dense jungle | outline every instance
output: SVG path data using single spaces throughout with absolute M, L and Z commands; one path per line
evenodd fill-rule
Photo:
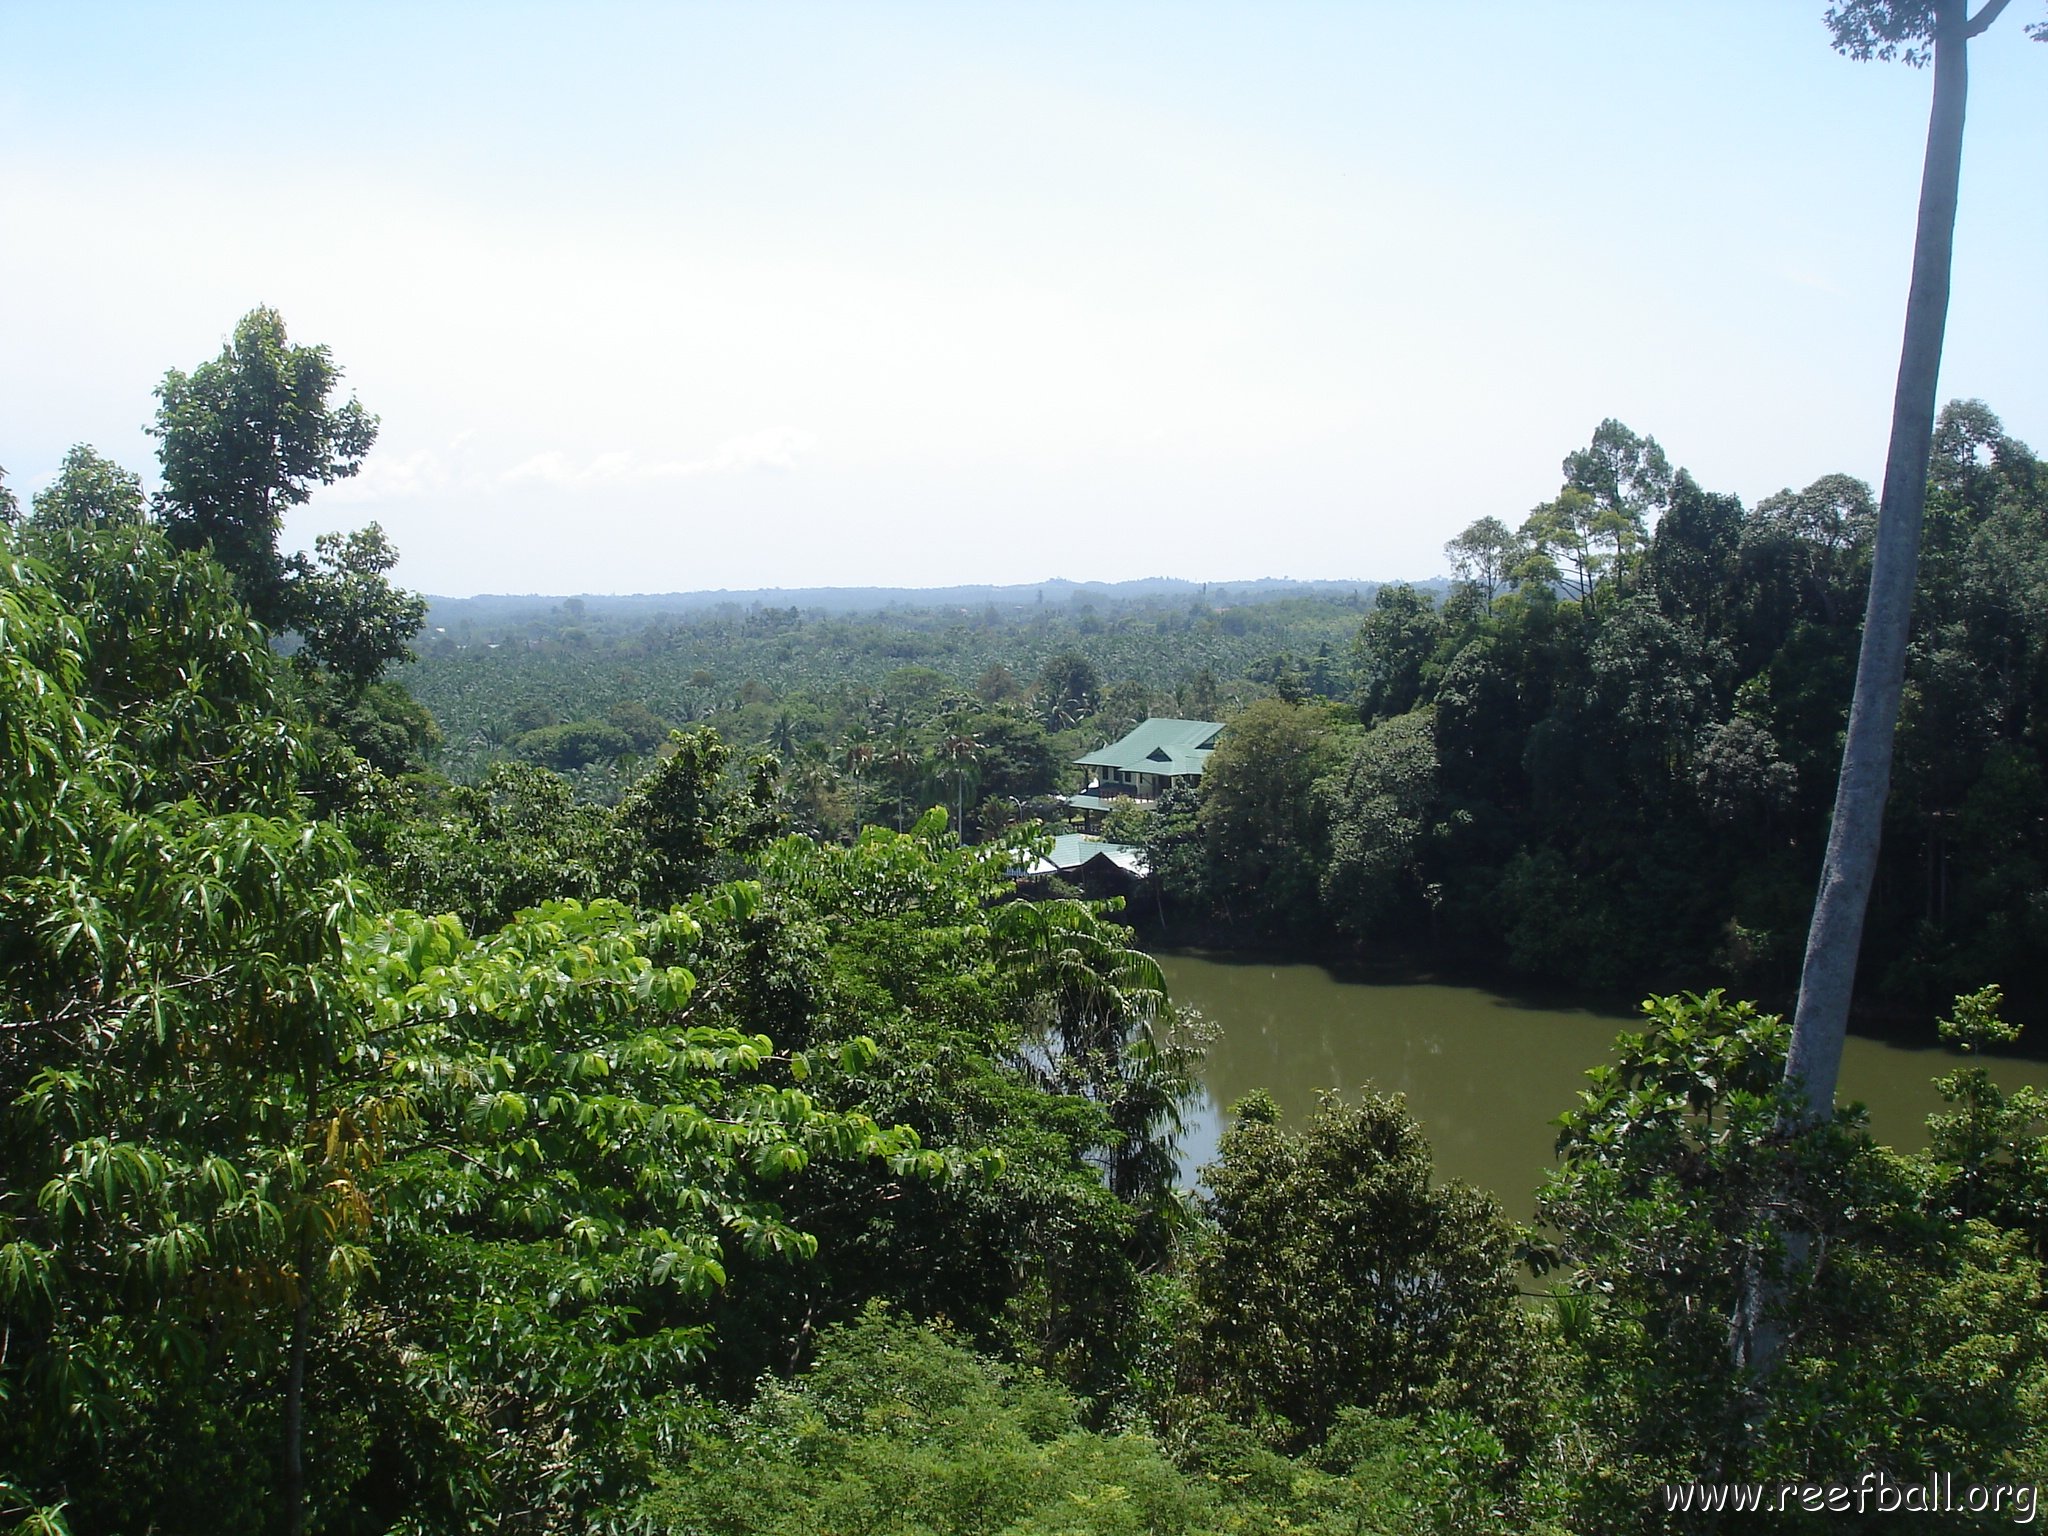
M 1474 523 L 1435 586 L 1074 593 L 850 613 L 755 602 L 433 602 L 390 584 L 396 553 L 375 525 L 283 553 L 282 514 L 361 465 L 377 433 L 329 355 L 254 310 L 221 354 L 159 386 L 160 493 L 82 444 L 0 534 L 0 1528 L 28 1531 L 1604 1531 L 1670 1529 L 1669 1485 L 1952 1476 L 2018 1487 L 2039 1471 L 2048 1380 L 2048 1173 L 2040 1096 L 2001 1090 L 1980 1063 L 2041 996 L 2048 490 L 2038 460 L 1976 402 L 1944 412 L 1868 991 L 1953 1046 L 1926 1152 L 1874 1145 L 1854 1109 L 1787 1133 L 1776 1101 L 1788 1026 L 1747 1001 L 1787 988 L 1846 705 L 1872 519 L 1870 492 L 1843 475 L 1748 506 L 1700 487 L 1650 438 L 1606 421 L 1532 514 Z M 1113 813 L 1110 831 L 1149 853 L 1166 921 L 1329 952 L 1422 954 L 1659 993 L 1560 1119 L 1559 1164 L 1530 1212 L 1441 1178 L 1403 1103 L 1364 1091 L 1290 1126 L 1259 1093 L 1238 1104 L 1198 1194 L 1178 1187 L 1173 1138 L 1200 1043 L 1115 901 L 1018 896 L 1011 872 L 1052 830 L 1076 755 L 1157 712 L 1226 722 L 1200 789 Z M 1769 1369 L 1730 1352 L 1731 1324 L 1765 1267 L 1779 1276 Z M 1814 1235 L 1811 1263 L 1783 1265 L 1785 1227 Z
M 1868 485 L 1838 473 L 1747 506 L 1673 469 L 1657 441 L 1610 420 L 1563 462 L 1563 485 L 1523 518 L 1482 518 L 1446 548 L 1452 579 L 1328 590 L 1159 584 L 1137 595 L 1070 585 L 1055 602 L 1017 588 L 942 607 L 877 593 L 864 613 L 685 598 L 436 601 L 415 659 L 396 675 L 437 724 L 437 766 L 519 822 L 534 769 L 552 770 L 572 792 L 587 842 L 674 730 L 709 731 L 760 774 L 765 801 L 788 827 L 835 840 L 942 804 L 970 842 L 1066 814 L 1053 798 L 1085 782 L 1072 760 L 1154 715 L 1229 722 L 1200 793 L 1119 812 L 1107 834 L 1149 850 L 1177 933 L 1211 941 L 1450 964 L 1616 992 L 1719 985 L 1782 1002 L 1796 979 L 1853 682 L 1876 505 Z M 1995 976 L 2026 1017 L 2039 1014 L 2048 972 L 2042 718 L 2048 703 L 2048 484 L 2039 461 L 1981 402 L 1952 402 L 1938 428 L 1907 695 L 1860 994 L 1869 1009 L 1928 1021 L 1947 999 Z M 403 774 L 415 738 L 394 733 L 382 766 Z

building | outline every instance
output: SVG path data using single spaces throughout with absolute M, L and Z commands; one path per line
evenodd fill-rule
M 1064 797 L 1065 804 L 1082 815 L 1085 826 L 1092 830 L 1109 810 L 1122 803 L 1149 804 L 1169 787 L 1197 782 L 1224 726 L 1219 722 L 1160 718 L 1149 718 L 1118 741 L 1074 760 L 1076 766 L 1090 769 L 1090 782 L 1081 793 Z
M 1026 882 L 1057 876 L 1082 884 L 1103 885 L 1113 889 L 1127 889 L 1144 880 L 1149 872 L 1143 850 L 1081 834 L 1065 834 L 1055 837 L 1047 855 L 1034 860 L 1027 868 L 1011 870 L 1012 877 Z

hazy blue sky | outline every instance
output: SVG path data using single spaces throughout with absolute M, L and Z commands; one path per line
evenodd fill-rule
M 1832 54 L 1818 0 L 1241 4 L 1048 3 L 111 6 L 0 1 L 0 462 L 27 493 L 79 439 L 147 473 L 155 381 L 210 357 L 248 307 L 279 307 L 297 340 L 327 343 L 383 432 L 361 479 L 320 493 L 289 530 L 294 539 L 377 518 L 402 548 L 405 583 L 444 594 L 1183 576 L 1418 577 L 1442 570 L 1442 542 L 1479 515 L 1515 520 L 1556 489 L 1559 460 L 1609 414 L 1655 436 L 1706 485 L 1751 499 L 1836 469 L 1879 477 L 1906 280 L 1929 76 Z M 2020 437 L 2048 446 L 2048 49 L 2023 37 L 2041 4 L 2024 0 L 1976 46 L 1944 394 L 1983 397 Z

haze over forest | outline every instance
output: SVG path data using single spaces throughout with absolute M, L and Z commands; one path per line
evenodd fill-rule
M 1976 1531 L 2037 1520 L 2048 1425 L 2048 499 L 2043 60 L 2048 11 L 2003 0 L 1432 7 L 593 5 L 573 12 L 369 2 L 339 9 L 1 9 L 0 321 L 0 1536 L 622 1536 L 1649 1536 L 1666 1531 L 1851 1530 L 1903 1510 Z M 1400 1071 L 1421 1055 L 1518 1149 L 1486 1168 Z M 1910 1078 L 1921 1136 L 1855 1103 L 1851 1024 Z M 1486 980 L 1486 1025 L 1416 997 Z M 1258 1056 L 1316 1065 L 1328 1091 L 1302 1100 Z M 1328 977 L 1321 999 L 1288 1001 L 1276 954 Z M 1281 1008 L 1319 1026 L 1288 1044 L 1262 1022 Z M 1642 1000 L 1610 1048 L 1591 1017 Z M 1253 1048 L 1227 1099 L 1209 1065 Z
M 1756 500 L 1831 472 L 1879 476 L 1926 112 L 1924 73 L 1842 59 L 1807 7 L 1758 1 L 1698 11 L 1604 0 L 1565 7 L 1322 7 L 1031 6 L 1029 14 L 907 6 L 581 7 L 574 15 L 448 6 L 266 9 L 0 8 L 0 198 L 21 238 L 0 248 L 0 328 L 12 366 L 0 381 L 1 461 L 24 496 L 46 485 L 74 441 L 148 471 L 148 398 L 168 360 L 211 356 L 236 317 L 260 302 L 330 349 L 383 432 L 360 477 L 323 490 L 285 528 L 286 547 L 376 519 L 404 556 L 396 579 L 424 592 L 619 592 L 1187 577 L 1424 578 L 1445 573 L 1441 545 L 1481 515 L 1513 523 L 1555 488 L 1557 455 L 1610 415 L 1656 437 L 1704 483 Z M 2034 48 L 2016 23 L 1979 41 L 1942 398 L 1986 399 L 2020 440 L 2048 443 L 2048 294 L 2038 280 L 2048 201 L 2034 194 L 2048 119 Z

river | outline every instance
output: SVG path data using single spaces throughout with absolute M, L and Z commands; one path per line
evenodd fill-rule
M 1519 999 L 1467 985 L 1342 979 L 1318 964 L 1182 952 L 1157 955 L 1176 1004 L 1197 1008 L 1216 1030 L 1203 1071 L 1203 1092 L 1182 1138 L 1182 1162 L 1190 1175 L 1214 1158 L 1224 1109 L 1255 1087 L 1271 1092 L 1288 1124 L 1305 1123 L 1322 1089 L 1353 1093 L 1363 1085 L 1402 1094 L 1435 1148 L 1438 1169 L 1497 1195 L 1511 1219 L 1529 1219 L 1536 1187 L 1553 1159 L 1557 1116 L 1576 1103 L 1586 1069 L 1610 1060 L 1615 1034 L 1634 1025 L 1632 1016 L 1538 999 Z M 1924 1117 L 1944 1106 L 1929 1080 L 1963 1060 L 1932 1042 L 1921 1050 L 1854 1036 L 1846 1044 L 1840 1096 L 1868 1104 L 1876 1137 L 1905 1149 L 1925 1146 Z M 2048 1090 L 2048 1063 L 2007 1057 L 1993 1061 L 1994 1076 L 2006 1088 L 2028 1083 Z

